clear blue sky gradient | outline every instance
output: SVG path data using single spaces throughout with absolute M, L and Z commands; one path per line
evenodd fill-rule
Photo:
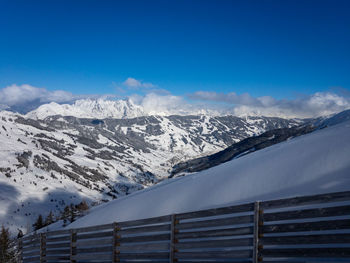
M 112 82 L 121 83 L 128 77 L 150 82 L 176 95 L 180 95 L 200 90 L 224 92 L 249 93 L 254 96 L 270 95 L 276 98 L 290 98 L 300 94 L 310 94 L 336 87 L 350 89 L 350 1 L 223 1 L 145 1 L 62 1 L 34 1 L 0 0 L 0 89 L 14 83 L 44 87 L 50 90 L 61 89 L 77 94 L 100 94 L 116 92 Z

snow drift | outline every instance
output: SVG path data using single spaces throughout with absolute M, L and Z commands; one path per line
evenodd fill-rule
M 171 180 L 147 189 L 102 205 L 93 209 L 89 215 L 81 218 L 68 226 L 68 228 L 82 227 L 110 223 L 114 221 L 121 221 L 158 216 L 169 214 L 229 205 L 259 200 L 275 199 L 300 195 L 306 195 L 330 192 L 350 190 L 350 120 L 340 124 L 269 147 L 202 172 Z

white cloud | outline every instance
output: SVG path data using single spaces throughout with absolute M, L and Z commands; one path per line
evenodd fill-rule
M 179 96 L 169 95 L 161 95 L 154 93 L 149 93 L 143 96 L 135 94 L 129 97 L 134 103 L 142 107 L 145 113 L 152 115 L 153 114 L 160 114 L 164 115 L 171 114 L 176 111 L 183 110 L 187 107 L 185 102 L 183 98 Z
M 142 107 L 144 112 L 149 115 L 195 115 L 199 114 L 214 115 L 222 115 L 224 111 L 210 107 L 210 105 L 201 105 L 187 102 L 182 96 L 175 96 L 170 94 L 164 93 L 149 93 L 143 96 L 135 94 L 129 97 L 132 102 Z
M 1 89 L 0 90 L 0 110 L 4 110 L 4 109 L 17 111 L 23 113 L 34 109 L 42 104 L 51 102 L 62 103 L 71 103 L 78 99 L 91 98 L 95 98 L 102 97 L 99 95 L 73 95 L 72 93 L 61 90 L 50 91 L 44 88 L 40 88 L 32 86 L 27 84 L 19 85 L 14 84 Z M 106 96 L 111 96 L 109 95 L 103 95 Z
M 130 77 L 128 78 L 122 83 L 126 86 L 131 88 L 135 88 L 140 87 L 142 86 L 141 82 L 133 78 Z
M 142 100 L 141 105 L 148 114 L 157 114 L 158 112 L 162 112 L 166 114 L 167 114 L 171 113 L 175 111 L 186 110 L 186 103 L 184 103 L 183 98 L 178 96 L 170 95 L 159 95 L 154 93 L 150 93 L 145 96 Z
M 191 103 L 182 96 L 174 96 L 164 89 L 154 88 L 145 88 L 145 84 L 135 79 L 129 78 L 125 81 L 129 86 L 140 87 L 148 92 L 136 92 L 132 95 L 127 96 L 136 104 L 141 106 L 146 114 L 160 114 L 165 115 L 178 114 L 182 115 L 199 114 L 208 114 L 212 115 L 233 114 L 238 116 L 247 115 L 257 115 L 272 116 L 290 118 L 294 117 L 305 118 L 321 116 L 339 112 L 350 108 L 350 97 L 345 94 L 341 95 L 334 92 L 318 92 L 309 96 L 304 97 L 291 100 L 278 100 L 270 96 L 254 97 L 247 93 L 242 94 L 230 93 L 222 93 L 203 91 L 199 91 L 187 96 L 192 99 Z M 16 84 L 0 89 L 0 110 L 6 109 L 18 111 L 24 113 L 34 109 L 42 104 L 51 102 L 64 103 L 71 103 L 78 99 L 91 98 L 100 98 L 111 99 L 116 95 L 94 95 L 96 96 L 77 95 L 61 90 L 50 91 L 44 88 L 38 88 L 27 84 L 19 85 L 14 85 Z
M 62 102 L 66 102 L 71 100 L 75 97 L 70 93 L 65 91 L 59 90 L 53 91 L 49 91 L 44 88 L 39 88 L 35 87 L 26 84 L 22 85 L 18 85 L 14 84 L 4 88 L 0 90 L 0 102 L 9 106 L 12 106 L 20 104 L 27 103 L 35 101 L 46 102 L 54 101 L 59 103 Z
M 153 88 L 156 86 L 151 83 L 143 82 L 134 78 L 130 77 L 123 82 L 123 85 L 127 87 L 128 88 L 134 89 L 141 88 Z
M 233 92 L 229 93 L 204 92 L 200 91 L 189 95 L 190 98 L 197 100 L 219 102 L 225 103 L 231 105 L 232 113 L 239 116 L 246 115 L 254 115 L 275 116 L 291 118 L 292 117 L 306 118 L 327 115 L 345 110 L 350 108 L 350 99 L 346 97 L 343 97 L 332 92 L 318 92 L 307 97 L 291 100 L 277 100 L 269 96 L 258 97 L 256 98 L 246 93 L 239 95 Z
M 258 105 L 256 104 L 262 105 L 261 101 L 258 99 L 253 97 L 247 93 L 242 93 L 244 94 L 239 95 L 234 92 L 226 93 L 222 93 L 203 91 L 199 91 L 189 95 L 190 98 L 208 101 L 224 102 L 227 103 L 239 105 Z

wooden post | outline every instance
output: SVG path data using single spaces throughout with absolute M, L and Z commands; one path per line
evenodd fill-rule
M 169 262 L 172 263 L 177 262 L 176 258 L 175 257 L 176 248 L 175 247 L 176 239 L 175 235 L 176 237 L 176 216 L 177 215 L 173 214 L 171 216 L 171 227 L 170 244 L 170 253 Z
M 18 253 L 19 251 L 18 256 L 18 262 L 21 263 L 23 262 L 23 244 L 22 239 L 21 237 L 18 241 Z
M 40 263 L 45 263 L 46 261 L 45 259 L 46 255 L 46 235 L 45 233 L 41 233 L 40 236 Z
M 70 242 L 70 262 L 72 263 L 76 263 L 76 261 L 75 256 L 77 255 L 76 251 L 76 247 L 77 237 L 76 231 L 77 230 L 74 229 L 70 230 L 70 237 L 71 235 Z
M 260 202 L 255 202 L 254 209 L 254 231 L 253 250 L 253 263 L 257 263 L 262 261 L 262 258 L 260 257 L 260 253 L 263 247 L 259 243 L 259 238 L 261 237 L 260 232 L 260 227 L 261 227 L 263 223 L 262 219 L 262 215 L 263 211 L 260 208 Z
M 118 255 L 119 253 L 118 246 L 120 246 L 118 239 L 119 239 L 118 233 L 118 229 L 119 231 L 120 229 L 117 223 L 117 222 L 114 222 L 113 229 L 113 249 L 112 254 L 113 252 L 112 261 L 114 263 L 119 262 L 119 258 Z

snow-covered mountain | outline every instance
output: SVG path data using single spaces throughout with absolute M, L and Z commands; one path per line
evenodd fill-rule
M 175 107 L 165 108 L 160 105 L 156 106 L 152 104 L 153 101 L 144 103 L 142 106 L 135 103 L 130 99 L 110 100 L 101 98 L 99 99 L 83 99 L 75 101 L 73 104 L 59 104 L 54 102 L 42 105 L 36 109 L 27 113 L 26 117 L 34 119 L 44 119 L 50 116 L 60 115 L 63 116 L 73 116 L 79 118 L 98 118 L 96 119 L 113 118 L 124 119 L 145 116 L 162 116 L 179 115 L 183 116 L 194 115 L 219 116 L 225 115 L 224 112 L 220 112 L 216 110 L 212 110 L 192 107 L 187 109 Z M 159 104 L 163 103 L 157 102 Z
M 106 118 L 131 118 L 138 117 L 146 115 L 142 107 L 135 104 L 130 100 L 125 100 L 87 99 L 81 99 L 83 100 L 78 100 L 73 104 L 60 104 L 53 102 L 48 104 L 44 104 L 32 111 L 26 114 L 26 117 L 36 119 L 43 119 L 47 117 L 56 115 L 67 116 L 72 116 L 80 118 L 97 118 L 101 119 Z
M 350 120 L 345 122 L 292 139 L 230 161 L 207 170 L 182 177 L 169 180 L 144 190 L 97 207 L 89 214 L 70 224 L 68 228 L 84 227 L 88 226 L 138 219 L 211 208 L 261 200 L 277 199 L 299 195 L 306 195 L 340 191 L 350 191 Z
M 210 117 L 201 115 L 195 116 L 142 116 L 135 118 L 83 118 L 55 115 L 43 119 L 2 111 L 0 117 L 0 222 L 10 226 L 15 231 L 17 227 L 28 228 L 41 212 L 45 217 L 51 210 L 57 212 L 69 203 L 77 203 L 84 199 L 90 202 L 98 202 L 115 198 L 146 188 L 169 176 L 172 167 L 179 162 L 214 153 L 219 151 L 243 139 L 272 129 L 295 126 L 304 122 L 300 120 L 289 120 L 278 118 L 254 117 L 241 118 L 233 116 Z M 90 108 L 92 112 L 99 112 L 101 117 L 109 114 L 92 103 Z M 72 115 L 76 110 L 70 109 L 65 114 Z M 80 113 L 86 116 L 91 113 L 87 110 Z M 123 116 L 131 116 L 124 112 Z M 85 110 L 90 107 L 82 106 Z

